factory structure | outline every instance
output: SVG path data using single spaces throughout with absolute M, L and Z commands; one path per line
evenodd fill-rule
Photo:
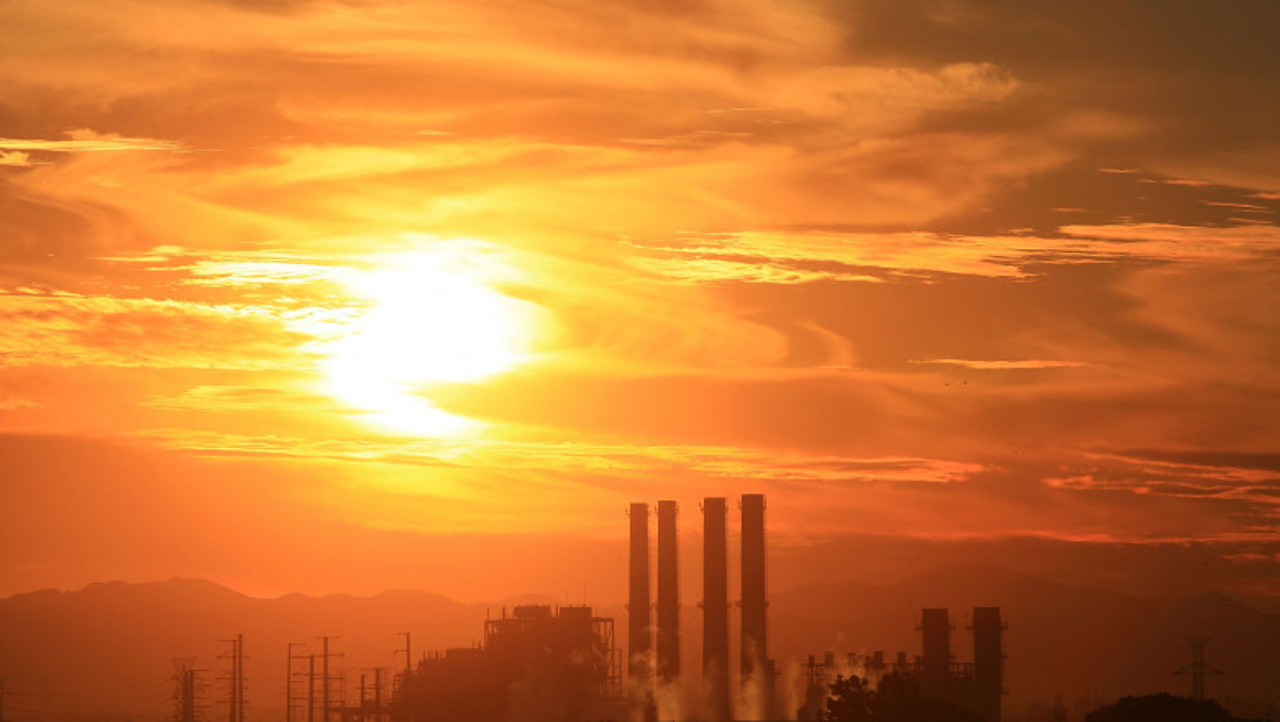
M 417 666 L 403 673 L 393 706 L 393 719 L 408 722 L 488 722 L 513 719 L 529 721 L 621 720 L 626 715 L 621 690 L 619 653 L 614 643 L 613 619 L 594 616 L 590 606 L 525 605 L 485 622 L 483 646 L 451 649 L 419 660 Z
M 951 643 L 953 627 L 948 608 L 926 608 L 922 610 L 920 623 L 922 654 L 909 661 L 905 652 L 898 652 L 894 661 L 889 662 L 881 650 L 868 655 L 849 654 L 839 661 L 833 652 L 827 652 L 821 662 L 811 654 L 806 667 L 807 690 L 806 703 L 799 714 L 802 719 L 813 719 L 822 708 L 830 686 L 840 676 L 856 675 L 875 683 L 885 675 L 891 673 L 914 681 L 922 698 L 942 701 L 977 714 L 985 722 L 1001 722 L 1001 700 L 1004 693 L 1004 631 L 1006 627 L 999 607 L 974 607 L 970 627 L 973 637 L 973 662 L 954 662 Z
M 656 606 L 650 582 L 650 506 L 645 503 L 631 504 L 626 679 L 625 688 L 613 619 L 595 616 L 587 606 L 519 606 L 485 623 L 483 644 L 477 647 L 450 649 L 421 659 L 401 676 L 392 706 L 394 719 L 406 722 L 486 722 L 513 719 L 535 722 L 695 720 L 726 722 L 736 719 L 774 719 L 775 669 L 768 655 L 766 625 L 764 495 L 748 493 L 741 498 L 741 637 L 737 665 L 730 658 L 730 616 L 727 500 L 719 496 L 702 501 L 704 570 L 701 686 L 696 709 L 685 709 L 685 680 L 681 665 L 680 595 L 679 590 L 677 504 L 669 499 L 657 502 Z M 736 665 L 738 698 L 732 699 L 731 676 Z
M 485 622 L 482 645 L 452 649 L 418 659 L 399 676 L 390 709 L 393 722 L 493 722 L 506 719 L 524 722 L 620 722 L 772 720 L 796 719 L 796 707 L 778 704 L 776 663 L 768 655 L 764 494 L 743 494 L 739 503 L 740 578 L 738 659 L 730 659 L 729 508 L 725 497 L 707 497 L 701 502 L 703 556 L 701 666 L 695 671 L 682 670 L 677 503 L 667 499 L 656 503 L 656 565 L 651 565 L 650 504 L 633 502 L 628 509 L 630 531 L 625 664 L 614 634 L 614 619 L 595 615 L 591 607 L 525 605 Z M 1003 619 L 997 606 L 973 609 L 974 662 L 955 663 L 951 653 L 952 622 L 947 609 L 924 609 L 921 619 L 923 653 L 910 662 L 903 652 L 890 664 L 881 652 L 861 657 L 850 655 L 838 664 L 834 654 L 809 659 L 805 703 L 799 718 L 816 718 L 837 675 L 857 674 L 873 683 L 891 671 L 915 681 L 923 698 L 941 700 L 978 713 L 985 722 L 999 722 L 1003 684 Z

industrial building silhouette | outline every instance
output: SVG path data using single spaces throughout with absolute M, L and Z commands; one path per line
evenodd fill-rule
M 971 624 L 974 658 L 971 663 L 955 662 L 952 654 L 951 635 L 953 628 L 949 610 L 944 608 L 923 608 L 921 614 L 922 654 L 909 661 L 905 652 L 898 652 L 894 663 L 888 663 L 882 650 L 866 655 L 848 654 L 844 660 L 837 660 L 834 652 L 826 652 L 821 663 L 811 654 L 806 669 L 806 702 L 799 715 L 801 719 L 815 719 L 831 685 L 841 676 L 857 675 L 874 683 L 888 673 L 912 681 L 918 686 L 921 698 L 940 701 L 977 714 L 985 722 L 1001 722 L 1001 698 L 1004 693 L 1004 621 L 999 607 L 975 607 L 972 611 Z
M 483 646 L 451 650 L 425 658 L 404 674 L 392 706 L 397 720 L 460 722 L 505 719 L 540 720 L 643 720 L 695 718 L 709 722 L 774 718 L 775 663 L 768 659 L 765 572 L 765 500 L 760 493 L 741 497 L 742 615 L 737 713 L 732 698 L 729 617 L 728 503 L 724 497 L 708 497 L 702 502 L 704 567 L 701 689 L 698 710 L 681 710 L 682 690 L 677 504 L 671 499 L 657 503 L 656 626 L 651 624 L 649 504 L 630 504 L 630 536 L 627 685 L 624 694 L 612 619 L 594 616 L 586 606 L 523 606 L 486 623 Z
M 732 696 L 735 660 L 730 659 L 730 614 L 727 498 L 710 496 L 701 502 L 703 556 L 701 665 L 694 709 L 685 709 L 685 674 L 681 667 L 678 506 L 672 499 L 657 502 L 656 573 L 651 576 L 650 504 L 633 502 L 628 509 L 630 533 L 628 573 L 627 661 L 623 666 L 611 618 L 595 616 L 590 606 L 519 606 L 485 622 L 482 646 L 449 650 L 420 659 L 404 671 L 390 706 L 395 722 L 487 722 L 505 720 L 573 722 L 591 720 L 646 722 L 695 719 L 704 722 L 789 719 L 797 712 L 778 708 L 776 663 L 769 658 L 766 578 L 765 495 L 743 494 L 740 501 L 740 628 L 736 700 Z M 978 607 L 972 617 L 975 657 L 973 663 L 955 663 L 951 654 L 952 623 L 947 609 L 924 609 L 921 618 L 923 653 L 909 664 L 903 652 L 891 669 L 916 681 L 922 697 L 944 701 L 977 713 L 987 722 L 1000 722 L 1000 702 L 1003 691 L 1003 620 L 998 607 Z M 808 671 L 809 713 L 815 712 L 840 670 L 830 653 L 820 665 L 811 656 Z M 877 675 L 889 668 L 880 652 L 858 663 L 862 674 Z
M 404 674 L 392 706 L 394 720 L 457 722 L 512 719 L 531 720 L 616 720 L 624 718 L 618 651 L 614 643 L 613 619 L 594 616 L 590 606 L 524 605 L 485 623 L 483 647 L 455 648 L 420 660 L 417 666 Z

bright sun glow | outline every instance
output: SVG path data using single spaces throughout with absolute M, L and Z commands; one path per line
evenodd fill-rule
M 528 319 L 523 304 L 486 285 L 485 268 L 454 255 L 413 253 L 390 257 L 383 267 L 354 273 L 346 282 L 354 293 L 368 299 L 372 304 L 347 335 L 330 345 L 325 370 L 329 392 L 344 403 L 367 413 L 366 420 L 392 430 L 426 436 L 458 435 L 474 428 L 476 422 L 438 409 L 423 395 L 423 388 L 431 383 L 474 381 L 511 369 L 528 357 Z

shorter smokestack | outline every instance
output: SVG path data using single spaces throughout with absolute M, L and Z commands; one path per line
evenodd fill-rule
M 948 609 L 942 608 L 927 608 L 922 611 L 921 629 L 923 640 L 921 679 L 921 690 L 928 696 L 939 696 L 945 688 L 951 661 L 950 632 L 951 628 Z
M 653 703 L 654 683 L 651 669 L 652 641 L 649 560 L 648 504 L 643 503 L 632 503 L 629 510 L 630 522 L 630 581 L 628 611 L 628 677 L 633 707 L 638 711 L 637 717 L 643 719 L 647 716 L 646 711 Z
M 740 697 L 742 702 L 739 710 L 762 716 L 755 719 L 768 719 L 763 713 L 767 706 L 767 700 L 772 696 L 766 686 L 772 684 L 772 679 L 765 673 L 765 662 L 768 658 L 765 571 L 765 498 L 763 494 L 744 494 L 741 499 L 741 591 Z
M 1000 722 L 1003 687 L 1003 633 L 1004 625 L 999 607 L 975 607 L 973 612 L 974 680 L 978 711 L 986 722 Z
M 705 705 L 705 717 L 708 722 L 727 722 L 732 718 L 729 690 L 728 600 L 727 535 L 726 531 L 727 505 L 724 497 L 704 498 L 703 507 L 704 520 L 703 675 L 703 694 Z
M 658 502 L 658 541 L 657 618 L 657 677 L 659 684 L 667 685 L 677 681 L 680 676 L 679 586 L 677 540 L 677 506 L 675 501 L 663 500 Z

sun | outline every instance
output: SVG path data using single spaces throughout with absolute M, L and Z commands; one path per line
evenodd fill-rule
M 346 405 L 362 412 L 363 419 L 379 427 L 422 436 L 451 436 L 473 430 L 476 422 L 435 408 L 423 392 L 432 383 L 476 381 L 511 369 L 529 358 L 529 324 L 527 304 L 507 296 L 490 285 L 492 269 L 454 253 L 402 253 L 385 259 L 373 269 L 352 272 L 345 282 L 352 293 L 368 301 L 368 310 L 353 323 L 350 331 L 329 346 L 323 372 L 328 392 Z

